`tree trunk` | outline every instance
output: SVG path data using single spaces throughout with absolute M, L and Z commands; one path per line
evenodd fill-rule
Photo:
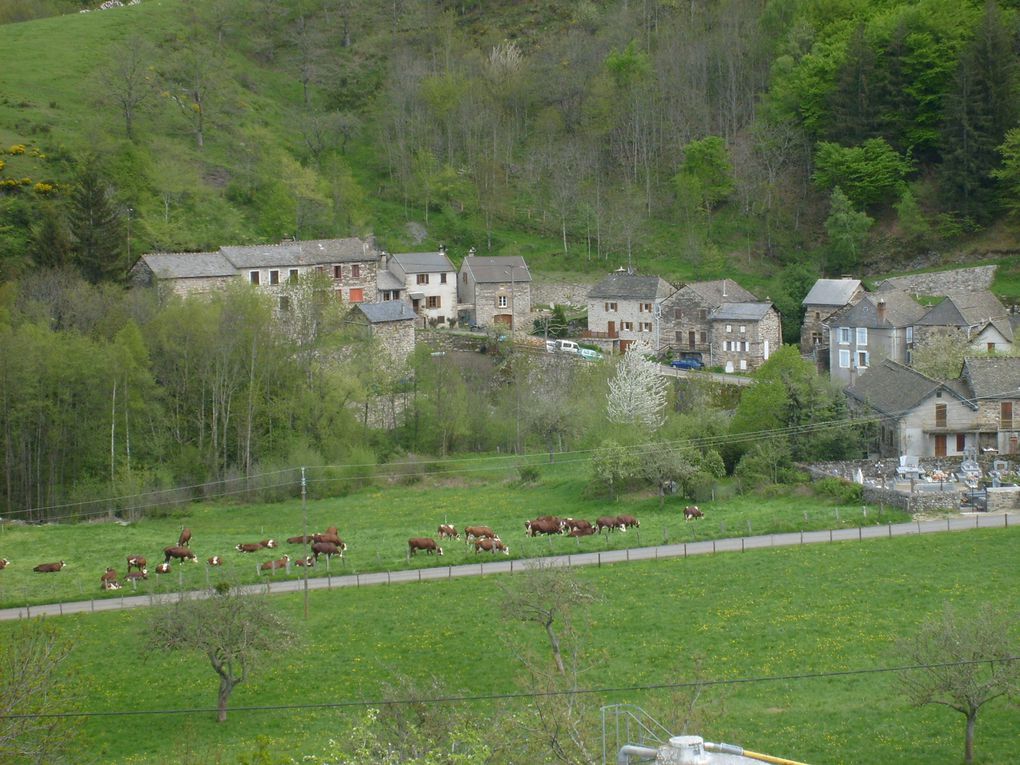
M 558 672 L 562 675 L 566 673 L 561 653 L 559 639 L 552 627 L 552 622 L 547 622 L 545 626 L 550 642 L 551 647 Z
M 977 712 L 975 710 L 968 713 L 967 717 L 965 739 L 965 749 L 964 762 L 969 765 L 973 762 L 973 743 Z
M 217 722 L 221 723 L 227 721 L 227 707 L 229 698 L 235 684 L 229 677 L 221 676 L 221 680 L 220 685 L 217 702 Z

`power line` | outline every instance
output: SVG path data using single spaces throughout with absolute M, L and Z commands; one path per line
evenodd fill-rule
M 426 698 L 381 699 L 230 707 L 230 712 L 279 712 L 286 711 L 408 705 L 430 705 L 591 695 L 599 695 L 720 686 L 730 686 L 774 682 L 794 682 L 875 674 L 949 668 L 973 665 L 1009 663 L 1020 660 L 1020 656 L 963 660 L 943 663 L 906 665 L 893 667 L 878 667 L 824 672 L 693 681 L 595 688 L 445 696 Z M 12 714 L 0 714 L 0 719 L 37 719 L 148 716 L 169 716 L 214 713 L 219 708 L 209 707 L 191 707 L 174 709 L 89 711 Z

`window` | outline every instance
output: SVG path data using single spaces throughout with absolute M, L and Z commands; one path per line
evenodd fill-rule
M 907 344 L 910 345 L 913 343 L 913 326 L 908 326 L 905 330 L 905 339 Z
M 747 370 L 747 360 L 742 358 L 739 362 L 739 366 L 740 370 L 745 371 Z
M 1000 429 L 1013 429 L 1013 402 L 1009 401 L 1000 402 Z
M 621 330 L 628 331 L 633 331 L 633 322 L 621 322 Z
M 285 295 L 281 295 L 279 298 L 279 310 L 282 312 L 289 312 L 291 308 L 291 301 L 289 296 Z
M 425 285 L 429 284 L 429 275 L 426 273 L 419 273 L 416 277 L 416 283 L 419 285 Z
M 294 268 L 289 270 L 289 282 L 293 284 L 297 282 L 299 278 L 299 273 L 298 269 Z
M 839 344 L 850 344 L 850 327 L 838 327 L 839 335 Z
M 866 351 L 857 351 L 857 362 L 856 366 L 860 369 L 864 369 L 868 368 L 869 364 L 869 353 Z
M 250 275 L 250 283 L 256 286 L 260 284 L 260 271 L 251 271 L 249 277 Z
M 728 333 L 732 333 L 732 325 L 730 324 L 726 324 L 725 327 L 725 332 Z
M 850 365 L 850 354 L 849 350 L 839 350 L 839 367 L 843 369 L 849 369 Z
M 677 320 L 681 320 L 682 318 L 682 311 L 680 308 L 676 308 L 675 310 L 674 308 L 674 319 Z
M 338 280 L 342 280 L 342 265 L 335 265 L 333 268 L 333 273 L 334 279 Z
M 819 332 L 811 332 L 811 345 L 820 345 L 822 342 L 822 334 Z
M 935 428 L 945 428 L 947 421 L 947 404 L 935 404 Z
M 966 443 L 966 436 L 962 433 L 958 433 L 956 436 L 956 452 L 964 452 Z
M 993 342 L 990 342 L 986 343 L 986 350 L 989 352 L 994 352 L 995 350 L 995 343 Z
M 447 282 L 447 275 L 445 272 L 440 274 L 440 283 L 442 284 L 446 284 Z
M 364 290 L 360 288 L 351 288 L 349 295 L 349 301 L 352 303 L 359 303 L 364 302 Z
M 497 298 L 497 308 L 508 308 L 508 297 L 505 295 L 499 295 Z
M 859 346 L 867 346 L 868 342 L 868 332 L 867 328 L 856 328 L 856 344 Z
M 745 340 L 740 342 L 741 348 L 739 349 L 743 352 L 747 352 L 749 349 L 749 342 Z
M 270 285 L 280 285 L 280 272 L 277 270 L 270 270 Z
M 652 303 L 639 303 L 639 312 L 652 312 Z
M 814 319 L 817 320 L 815 321 L 820 320 L 820 312 L 816 311 L 814 313 Z
M 605 312 L 616 312 L 618 308 L 617 307 L 618 304 L 615 302 L 605 302 L 604 307 Z
M 320 265 L 315 268 L 316 272 L 320 274 L 325 274 L 326 270 L 325 266 Z
M 734 341 L 726 340 L 724 342 L 724 351 L 728 352 L 732 350 L 733 342 Z
M 742 334 L 746 334 L 746 325 L 740 325 L 739 328 L 739 333 Z
M 639 331 L 646 332 L 652 332 L 652 322 L 642 322 L 640 324 Z
M 462 274 L 462 281 L 466 284 L 468 280 L 468 277 L 466 272 Z
M 703 344 L 707 344 L 708 340 L 707 339 L 707 331 L 700 331 L 700 343 Z
M 437 309 L 441 307 L 441 300 L 440 296 L 427 296 L 426 301 L 426 308 L 433 309 Z
M 360 264 L 351 264 L 351 278 L 360 278 Z
M 706 320 L 708 314 L 707 309 L 699 309 L 698 312 L 698 318 L 701 320 Z

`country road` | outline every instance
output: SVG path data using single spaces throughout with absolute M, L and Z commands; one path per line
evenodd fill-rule
M 888 525 L 731 538 L 647 547 L 514 560 L 510 559 L 459 565 L 361 574 L 309 578 L 308 585 L 310 590 L 395 584 L 524 571 L 537 561 L 554 566 L 593 566 L 634 561 L 643 561 L 801 545 L 855 541 L 967 530 L 978 528 L 1006 528 L 1020 524 L 1020 513 L 995 513 Z M 46 615 L 53 616 L 121 610 L 180 600 L 181 592 L 157 595 L 126 596 L 114 599 L 88 600 L 0 609 L 0 621 Z M 252 588 L 273 593 L 292 593 L 304 590 L 304 579 L 265 583 L 264 587 Z M 195 597 L 207 597 L 211 592 L 204 590 L 186 593 Z

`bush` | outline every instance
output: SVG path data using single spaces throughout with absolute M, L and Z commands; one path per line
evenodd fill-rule
M 540 477 L 540 472 L 537 466 L 531 465 L 518 465 L 518 479 L 520 484 L 532 484 L 538 481 Z
M 859 504 L 863 498 L 863 486 L 836 477 L 826 477 L 814 483 L 813 488 L 817 494 L 833 498 L 840 504 Z

